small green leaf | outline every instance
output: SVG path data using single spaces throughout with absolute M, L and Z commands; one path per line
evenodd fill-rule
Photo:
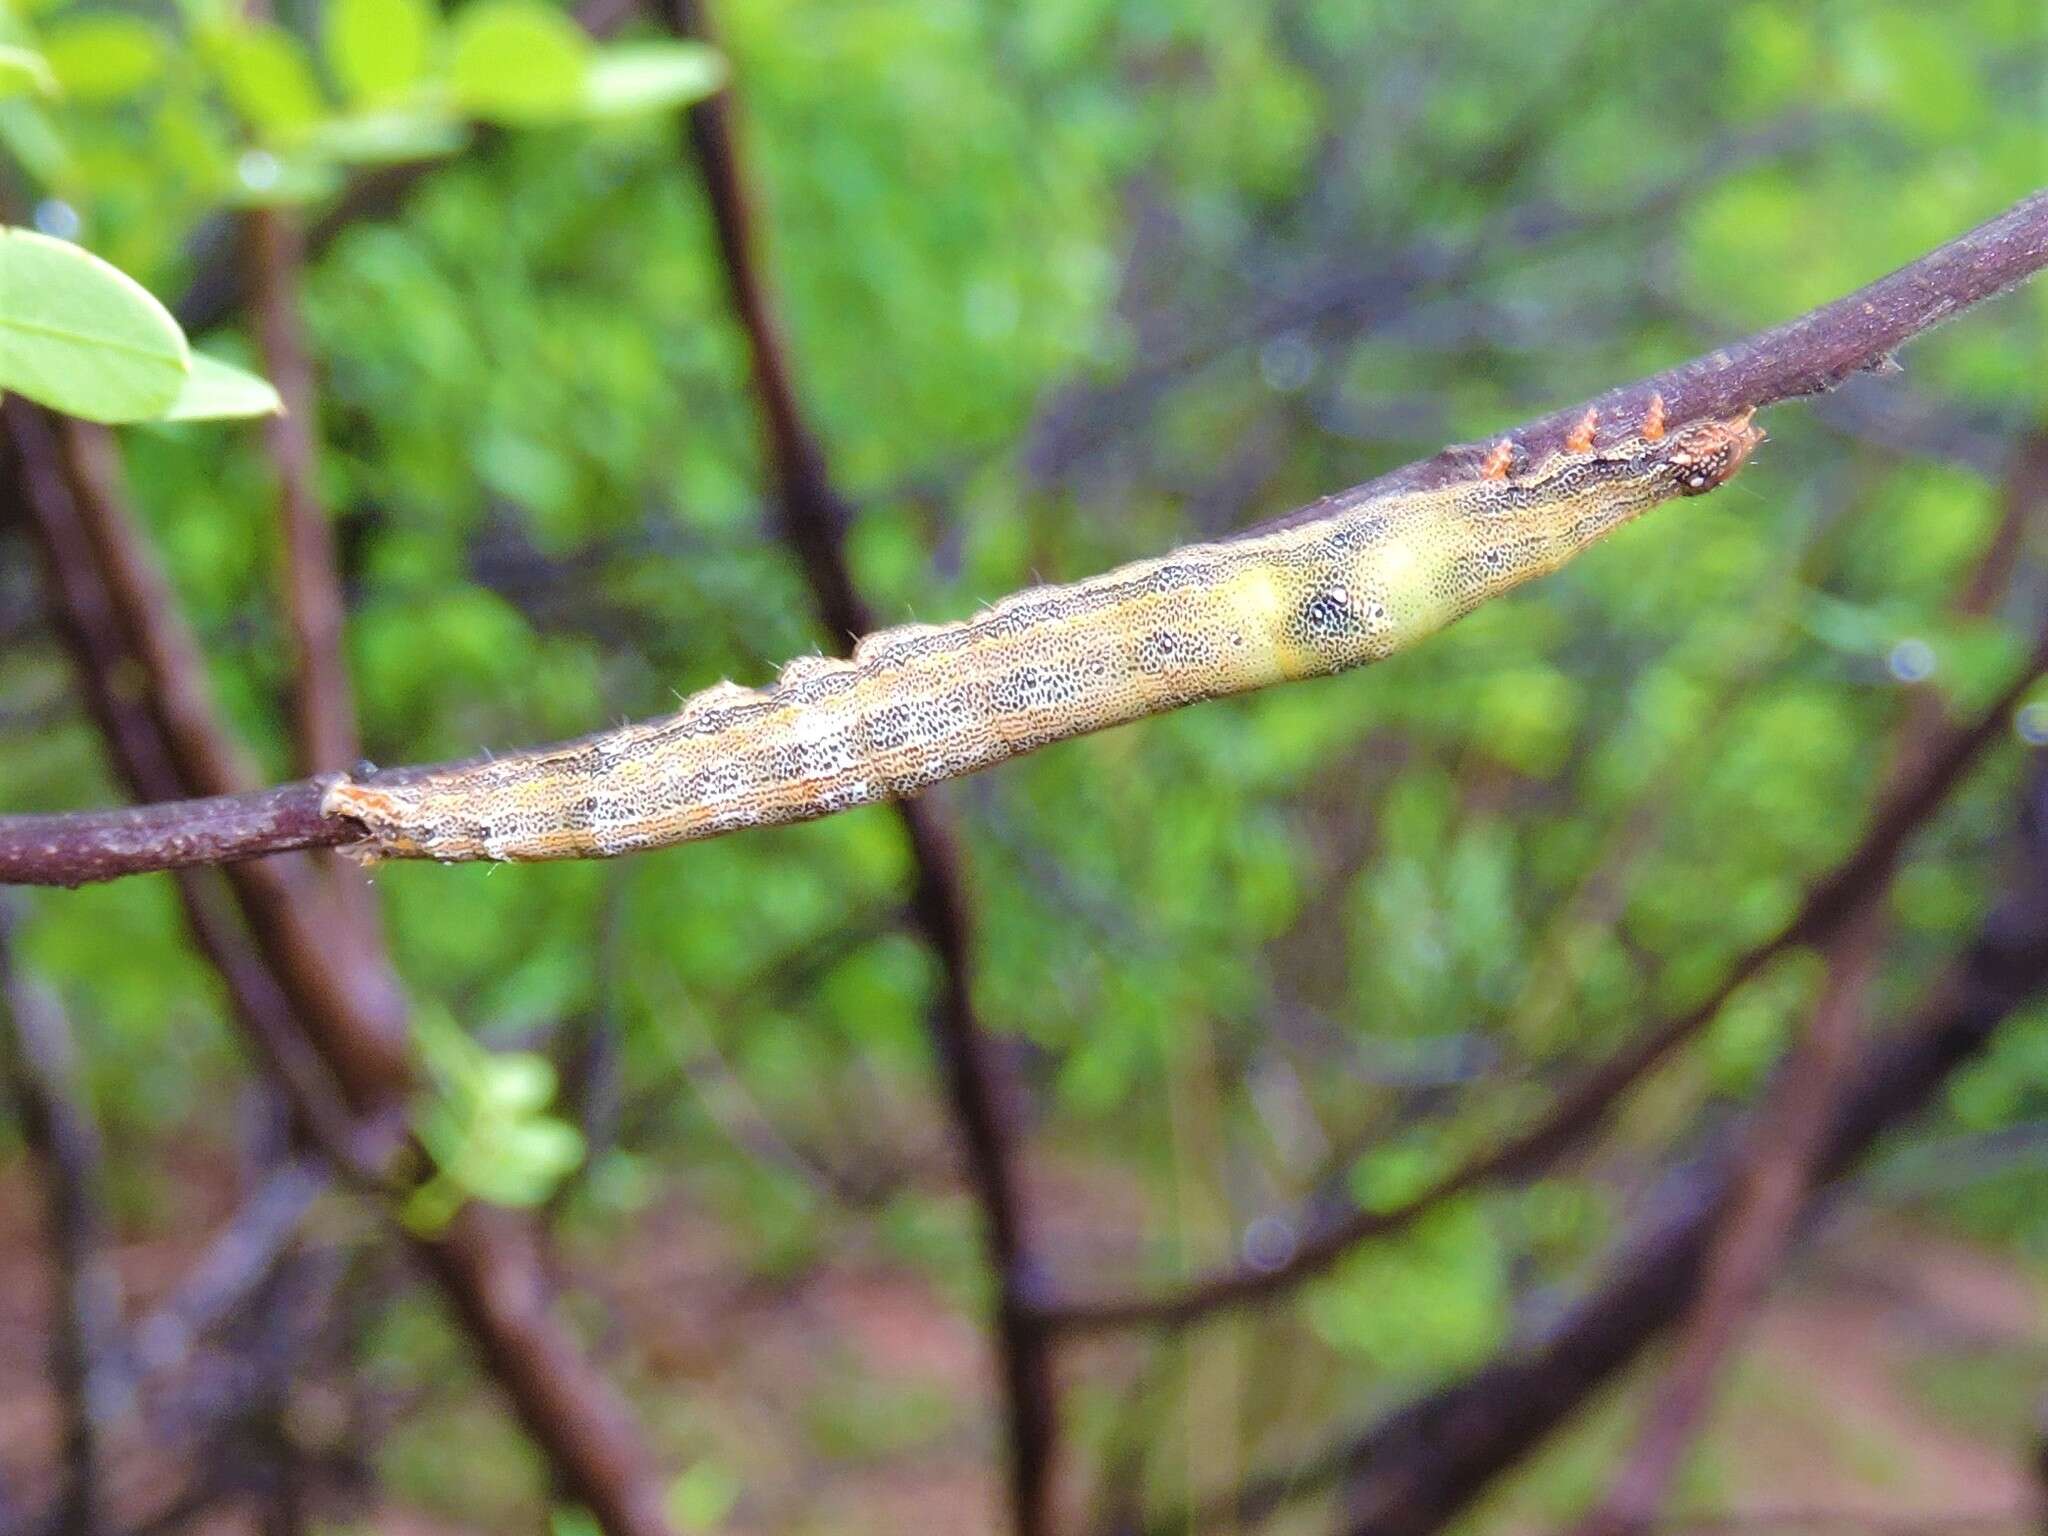
M 36 180 L 47 184 L 60 182 L 71 173 L 72 161 L 65 143 L 44 109 L 33 100 L 20 96 L 10 99 L 0 99 L 0 149 L 10 154 Z
M 693 1532 L 711 1531 L 724 1523 L 738 1501 L 741 1489 L 735 1476 L 718 1463 L 706 1460 L 698 1462 L 680 1475 L 671 1483 L 666 1501 L 671 1518 L 683 1530 Z
M 223 89 L 234 109 L 260 134 L 285 139 L 306 129 L 321 117 L 326 107 L 305 48 L 296 36 L 272 22 L 237 22 L 214 33 L 210 42 Z
M 263 378 L 195 351 L 190 355 L 191 371 L 180 394 L 159 419 L 170 421 L 184 421 L 239 418 L 283 414 L 283 404 L 275 388 Z
M 57 79 L 45 57 L 30 48 L 0 43 L 0 97 L 32 93 L 54 96 L 59 90 Z
M 192 367 L 183 333 L 163 305 L 120 270 L 74 245 L 30 231 L 0 227 L 0 390 L 11 390 L 72 415 L 105 423 L 160 417 L 179 398 Z
M 42 33 L 40 47 L 63 93 L 84 104 L 122 99 L 150 84 L 162 73 L 169 51 L 157 28 L 137 17 L 110 12 L 57 19 Z
M 427 75 L 440 30 L 439 12 L 425 0 L 335 0 L 326 11 L 322 45 L 336 81 L 351 100 L 367 103 L 385 102 L 404 95 Z
M 725 60 L 715 49 L 699 44 L 680 42 L 652 42 L 618 45 L 600 50 L 587 70 L 583 91 L 584 114 L 593 117 L 612 117 L 675 110 L 708 97 L 723 86 L 726 76 Z
M 437 158 L 460 150 L 470 137 L 468 127 L 434 112 L 395 110 L 369 113 L 322 123 L 305 140 L 305 150 L 324 159 L 351 164 L 386 164 Z
M 236 207 L 289 207 L 317 201 L 339 191 L 342 175 L 326 160 L 301 154 L 282 157 L 261 149 L 245 151 L 236 162 L 233 182 L 225 194 L 225 201 Z
M 556 1074 L 548 1060 L 530 1052 L 506 1052 L 491 1058 L 482 1095 L 496 1111 L 514 1117 L 538 1112 L 548 1104 L 556 1091 Z
M 586 76 L 592 50 L 587 37 L 561 12 L 534 0 L 477 0 L 457 16 L 450 81 L 458 108 L 485 120 L 517 124 L 567 120 L 581 114 Z

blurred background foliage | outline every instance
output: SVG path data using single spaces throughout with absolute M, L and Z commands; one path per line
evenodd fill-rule
M 799 383 L 858 516 L 854 570 L 886 620 L 955 618 L 1006 592 L 1219 533 L 1660 366 L 1849 290 L 2048 181 L 2048 25 L 2030 0 L 1503 4 L 1503 0 L 732 0 L 719 12 Z M 968 840 L 983 1015 L 1022 1069 L 1042 1250 L 1070 1282 L 1120 1285 L 1224 1261 L 1319 1191 L 1391 1202 L 1543 1103 L 1549 1085 L 1710 983 L 1859 832 L 1910 696 L 1981 703 L 2014 663 L 2044 594 L 2038 542 L 1993 617 L 1958 622 L 1951 603 L 1997 526 L 2007 453 L 2048 421 L 2048 284 L 1916 344 L 1903 375 L 1769 416 L 1772 442 L 1728 492 L 1669 508 L 1585 560 L 1387 665 L 1077 741 L 948 788 Z M 980 1520 L 989 1440 L 968 1313 L 980 1284 L 970 1208 L 950 1181 L 922 1025 L 935 967 L 901 923 L 908 862 L 897 820 L 874 809 L 608 865 L 381 869 L 376 880 L 403 975 L 424 1006 L 490 1047 L 549 1058 L 561 1082 L 517 1068 L 518 1112 L 578 1122 L 589 1152 L 555 1138 L 566 1249 L 600 1301 L 588 1321 L 641 1403 L 693 1529 L 892 1530 L 907 1507 Z M 807 591 L 770 530 L 746 364 L 672 115 L 570 109 L 541 46 L 432 115 L 452 153 L 393 218 L 349 228 L 308 272 L 305 308 L 321 370 L 322 487 L 338 521 L 366 749 L 380 763 L 416 762 L 580 733 L 819 647 Z M 1355 1257 L 1291 1302 L 1166 1347 L 1105 1346 L 1069 1375 L 1081 1477 L 1162 1424 L 1142 1476 L 1162 1503 L 1217 1486 L 1486 1353 L 1555 1300 L 1654 1186 L 1656 1166 L 1755 1091 L 1813 999 L 1818 967 L 1798 955 L 1751 984 L 1589 1157 L 1531 1188 L 1477 1194 Z M 192 231 L 225 200 L 322 197 L 361 150 L 332 151 L 385 88 L 461 64 L 403 5 L 339 44 L 310 0 L 252 31 L 210 0 L 172 9 L 15 0 L 14 33 L 46 51 L 65 94 L 0 102 L 0 131 L 40 227 L 81 239 L 168 296 L 192 275 Z M 21 949 L 69 1001 L 137 1237 L 183 1229 L 250 1076 L 160 880 L 38 898 Z M 271 478 L 253 430 L 183 426 L 124 433 L 131 481 L 232 716 L 277 778 L 289 775 Z M 2019 1024 L 1857 1191 L 1860 1220 L 1967 1239 L 2025 1288 L 2048 1274 L 2039 1153 L 2048 1116 L 2048 1014 Z M 447 1384 L 469 1368 L 431 1305 L 398 1292 L 374 1315 L 360 1359 L 414 1409 L 379 1452 L 390 1497 L 480 1529 L 528 1519 L 545 1494 L 495 1410 Z M 62 809 L 118 797 L 35 604 L 24 551 L 0 543 L 0 810 Z M 1903 1005 L 1980 915 L 2022 746 L 1995 755 L 1911 853 L 1878 998 Z M 1586 1491 L 1598 1424 L 1515 1495 L 1538 1510 Z M 1992 1441 L 2018 1433 L 1969 1374 L 1927 1401 L 1974 1403 Z M 1742 1457 L 1710 1448 L 1694 1492 L 1711 1505 Z M 1826 1475 L 1866 1478 L 1871 1451 L 1851 1445 Z

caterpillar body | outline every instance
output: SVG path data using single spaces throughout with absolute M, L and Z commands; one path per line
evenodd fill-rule
M 458 764 L 337 780 L 324 792 L 323 813 L 359 821 L 369 835 L 352 848 L 364 857 L 519 860 L 602 857 L 650 849 L 758 825 L 798 821 L 901 795 L 1061 740 L 1199 701 L 1377 661 L 1525 581 L 1548 572 L 1663 500 L 1710 491 L 1736 473 L 1762 436 L 1747 413 L 1667 433 L 1658 399 L 1641 423 L 1604 445 L 1591 411 L 1558 450 L 1517 471 L 1504 440 L 1470 480 L 1434 489 L 1335 500 L 1300 522 L 1233 541 L 1192 545 L 1079 582 L 1026 589 L 957 624 L 894 627 L 863 638 L 848 658 L 801 657 L 759 691 L 723 682 L 688 699 L 677 714 L 530 751 Z

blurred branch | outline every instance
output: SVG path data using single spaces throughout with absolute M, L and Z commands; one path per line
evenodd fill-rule
M 897 802 L 916 869 L 910 904 L 911 918 L 940 963 L 940 988 L 930 1027 L 971 1186 L 982 1212 L 986 1253 L 996 1287 L 996 1347 L 1008 1438 L 1013 1514 L 1019 1536 L 1040 1536 L 1051 1529 L 1050 1503 L 1058 1434 L 1050 1339 L 1025 1301 L 1032 1263 L 1014 1147 L 996 1057 L 979 1023 L 972 996 L 970 909 L 954 830 L 942 799 L 929 795 Z M 805 419 L 772 302 L 755 227 L 754 201 L 735 140 L 731 88 L 689 109 L 686 134 L 704 183 L 734 312 L 746 336 L 783 539 L 797 557 L 834 648 L 843 653 L 875 624 L 847 563 L 844 542 L 853 507 L 833 486 L 821 444 Z M 659 0 L 661 18 L 680 35 L 703 37 L 710 31 L 702 0 Z
M 0 901 L 0 1073 L 17 1107 L 25 1138 L 40 1168 L 45 1192 L 45 1220 L 54 1274 L 55 1323 L 50 1365 L 63 1420 L 62 1483 L 55 1510 L 65 1533 L 90 1536 L 105 1529 L 100 1458 L 101 1424 L 106 1415 L 105 1365 L 117 1342 L 121 1316 L 120 1281 L 108 1257 L 101 1186 L 103 1153 L 97 1128 L 79 1096 L 74 1045 L 68 1019 L 55 998 L 18 973 L 13 960 L 13 911 Z
M 239 757 L 212 709 L 201 662 L 167 586 L 122 504 L 109 436 L 10 399 L 0 409 L 6 429 L 6 487 L 42 548 L 51 595 L 119 767 L 139 795 L 235 789 Z M 347 1168 L 371 1167 L 373 1180 L 389 1165 L 410 1084 L 405 1001 L 382 955 L 366 944 L 336 943 L 332 904 L 302 865 L 239 865 L 227 871 L 258 952 L 246 958 L 219 918 L 188 895 L 188 912 L 201 912 L 211 952 L 228 956 L 239 1015 L 293 1097 L 295 1111 Z M 471 1204 L 436 1237 L 409 1234 L 413 1250 L 441 1287 L 569 1495 L 587 1506 L 609 1536 L 669 1536 L 663 1483 L 621 1402 L 551 1312 L 535 1232 L 516 1216 Z
M 332 530 L 318 497 L 315 428 L 318 410 L 314 372 L 299 319 L 298 274 L 304 258 L 304 238 L 289 212 L 259 208 L 246 216 L 248 286 L 264 373 L 277 388 L 286 410 L 264 424 L 265 446 L 278 479 L 287 614 L 294 647 L 293 725 L 301 772 L 314 775 L 351 769 L 360 757 L 354 708 L 342 652 L 344 612 Z
M 1453 247 L 1427 236 L 1363 257 L 1351 252 L 1263 297 L 1251 297 L 1249 315 L 1205 324 L 1182 318 L 1149 329 L 1177 336 L 1196 334 L 1202 339 L 1166 356 L 1144 356 L 1128 375 L 1108 385 L 1079 385 L 1057 395 L 1035 423 L 1025 457 L 1028 470 L 1043 479 L 1056 478 L 1145 416 L 1169 390 L 1236 351 L 1295 333 L 1318 332 L 1328 338 L 1356 339 L 1385 327 L 1437 295 L 1469 283 L 1505 251 L 1529 258 L 1550 246 L 1611 230 L 1659 224 L 1713 183 L 1816 136 L 1824 125 L 1803 113 L 1763 129 L 1746 131 L 1707 147 L 1685 172 L 1609 207 L 1577 212 L 1541 195 L 1494 213 L 1477 232 Z M 1495 185 L 1514 160 L 1544 141 L 1539 133 L 1511 133 L 1487 156 L 1493 165 L 1447 168 L 1444 180 L 1460 186 Z
M 1869 904 L 1849 922 L 1831 947 L 1828 973 L 1806 1029 L 1744 1140 L 1726 1214 L 1702 1264 L 1701 1287 L 1666 1378 L 1638 1421 L 1635 1439 L 1605 1498 L 1579 1527 L 1579 1536 L 1649 1536 L 1705 1416 L 1729 1355 L 1793 1243 L 1827 1125 L 1853 1063 L 1856 1026 L 1884 936 L 1881 908 Z
M 1886 371 L 1903 342 L 2048 265 L 2048 190 L 1865 288 L 1790 322 L 1587 402 L 1537 419 L 1506 434 L 1526 460 L 1558 449 L 1590 406 L 1609 419 L 1640 420 L 1652 397 L 1661 395 L 1669 429 L 1830 389 L 1858 371 Z M 127 814 L 85 812 L 54 816 L 0 817 L 0 883 L 67 883 L 356 841 L 362 830 L 306 814 L 317 802 L 318 785 L 304 782 L 279 789 L 270 814 L 254 824 L 231 825 L 253 809 L 242 801 L 201 800 L 166 809 L 141 827 Z M 795 410 L 779 343 L 760 308 L 758 278 L 734 287 L 743 314 L 757 313 L 763 404 L 788 536 L 802 559 L 828 626 L 842 636 L 860 628 L 865 615 L 835 553 L 847 510 L 824 476 L 822 455 Z M 1495 440 L 1457 445 L 1359 487 L 1260 525 L 1261 531 L 1328 514 L 1331 505 L 1473 478 Z M 722 249 L 750 273 L 744 205 L 736 201 L 720 224 Z
M 1729 1210 L 1707 1258 L 1702 1286 L 1661 1389 L 1650 1404 L 1607 1494 L 1580 1526 L 1580 1536 L 1649 1536 L 1688 1450 L 1698 1435 L 1729 1356 L 1792 1244 L 1827 1120 L 1849 1065 L 1855 1029 L 1888 932 L 1881 907 L 1866 905 L 1834 938 L 1823 988 L 1802 1041 L 1796 1046 L 1747 1139 Z M 1984 554 L 1966 580 L 1954 606 L 1962 616 L 1982 616 L 2007 581 L 2026 529 L 2048 500 L 2048 433 L 2031 437 L 2007 481 L 2003 515 Z M 1887 789 L 1892 793 L 1937 750 L 1941 729 L 1939 697 L 1930 690 L 1914 696 L 1898 734 Z
M 34 535 L 50 615 L 83 680 L 85 703 L 104 736 L 116 771 L 138 798 L 172 800 L 184 786 L 138 688 L 138 666 L 74 512 L 72 490 L 57 452 L 55 424 L 12 400 L 0 409 L 7 432 L 0 442 L 6 489 L 18 497 L 8 507 L 20 514 Z M 276 1080 L 289 1085 L 298 1114 L 339 1168 L 357 1169 L 363 1161 L 356 1145 L 359 1129 L 328 1066 L 307 1044 L 277 978 L 256 952 L 230 909 L 225 876 L 217 870 L 184 868 L 175 876 L 179 899 L 196 946 L 221 975 L 238 1019 Z
M 1288 1502 L 1347 1477 L 1351 1536 L 1430 1536 L 1459 1515 L 1497 1478 L 1556 1432 L 1685 1311 L 1699 1293 L 1712 1239 L 1735 1194 L 1740 1158 L 1725 1152 L 1673 1173 L 1652 1203 L 1653 1216 L 1609 1259 L 1605 1278 L 1532 1343 L 1512 1349 L 1479 1370 L 1411 1402 L 1352 1440 L 1304 1464 L 1263 1476 L 1217 1507 L 1194 1513 L 1195 1526 L 1257 1522 Z M 1862 1051 L 1822 1139 L 1816 1174 L 1830 1182 L 1848 1173 L 1878 1138 L 1921 1109 L 1953 1072 L 1977 1056 L 2003 1023 L 2048 983 L 2048 760 L 2039 760 L 2022 787 L 2009 868 L 1999 902 L 1964 952 L 1947 970 L 1910 1026 Z M 1153 1527 L 1160 1531 L 1188 1529 L 1185 1512 Z
M 199 1341 L 233 1315 L 265 1283 L 290 1246 L 317 1199 L 329 1186 L 329 1179 L 314 1159 L 302 1157 L 278 1165 L 246 1198 L 189 1269 L 180 1286 L 135 1327 L 130 1348 L 136 1387 L 178 1369 L 190 1358 Z
M 255 774 L 215 711 L 205 660 L 168 581 L 127 504 L 116 442 L 107 430 L 49 417 L 12 399 L 3 407 L 19 421 L 18 441 L 32 419 L 48 422 L 66 501 L 50 506 L 80 533 L 111 607 L 118 635 L 133 659 L 143 712 L 154 722 L 173 773 L 187 792 L 216 796 L 242 793 L 252 786 Z M 402 1098 L 408 1076 L 406 1004 L 387 961 L 342 924 L 331 893 L 302 858 L 238 863 L 226 869 L 229 884 L 259 948 L 358 1111 Z
M 1704 419 L 1729 417 L 1792 399 L 1826 393 L 1859 372 L 1887 373 L 1896 367 L 1895 350 L 1923 332 L 2026 279 L 2048 263 L 2048 188 L 2030 195 L 1982 225 L 1867 286 L 1782 325 L 1716 349 L 1688 363 L 1536 419 L 1489 441 L 1456 445 L 1334 497 L 1339 502 L 1460 482 L 1478 475 L 1484 456 L 1504 437 L 1524 462 L 1563 449 L 1568 435 L 1590 408 L 1604 420 L 1642 421 L 1653 396 L 1660 396 L 1670 430 Z M 1245 531 L 1262 532 L 1327 514 L 1330 498 Z
M 1848 856 L 1812 886 L 1790 920 L 1735 960 L 1700 1004 L 1654 1025 L 1566 1090 L 1542 1118 L 1502 1143 L 1468 1160 L 1407 1201 L 1393 1207 L 1357 1210 L 1300 1244 L 1285 1262 L 1272 1266 L 1238 1265 L 1167 1291 L 1118 1297 L 1049 1301 L 1042 1310 L 1047 1325 L 1064 1332 L 1142 1325 L 1176 1327 L 1196 1323 L 1220 1311 L 1270 1298 L 1326 1270 L 1361 1242 L 1399 1230 L 1447 1200 L 1487 1183 L 1539 1169 L 1591 1132 L 1624 1093 L 1708 1024 L 1738 989 L 1791 949 L 1827 939 L 1882 895 L 1906 843 L 1945 802 L 1980 755 L 2005 733 L 2010 712 L 2048 666 L 2048 633 L 2044 633 L 2031 659 L 1995 702 L 1966 729 L 1948 733 L 1915 778 L 1882 799 L 1863 838 Z

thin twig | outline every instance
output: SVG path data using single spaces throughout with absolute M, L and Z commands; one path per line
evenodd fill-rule
M 5 479 L 40 557 L 47 610 L 81 677 L 85 704 L 100 730 L 117 773 L 140 800 L 174 801 L 184 787 L 155 723 L 133 684 L 138 666 L 74 512 L 72 488 L 65 476 L 53 421 L 12 401 L 0 409 L 5 425 Z M 297 1112 L 338 1168 L 361 1171 L 364 1161 L 358 1146 L 362 1130 L 344 1102 L 333 1072 L 306 1041 L 283 989 L 232 912 L 225 876 L 215 869 L 187 868 L 176 871 L 175 884 L 193 945 L 221 975 L 236 1017 L 275 1079 L 289 1086 Z
M 263 427 L 267 452 L 278 480 L 286 613 L 294 649 L 293 732 L 301 772 L 308 775 L 347 771 L 360 759 L 355 711 L 342 651 L 344 613 L 333 534 L 317 491 L 317 396 L 313 367 L 299 319 L 298 274 L 304 259 L 304 239 L 291 213 L 259 208 L 248 215 L 247 235 L 250 302 L 264 371 L 278 391 L 286 409 Z
M 54 1272 L 55 1323 L 50 1364 L 63 1420 L 62 1489 L 55 1509 L 65 1531 L 91 1536 L 105 1528 L 102 1504 L 101 1429 L 108 1407 L 105 1366 L 117 1348 L 121 1317 L 120 1285 L 106 1250 L 105 1215 L 101 1189 L 104 1157 L 98 1131 L 78 1092 L 74 1043 L 68 1019 L 54 997 L 18 973 L 13 960 L 12 912 L 0 902 L 0 1082 L 15 1100 L 26 1140 L 37 1155 L 46 1192 L 45 1220 Z
M 236 1312 L 269 1277 L 299 1232 L 307 1215 L 331 1182 L 319 1163 L 310 1157 L 297 1157 L 278 1166 L 251 1192 L 190 1267 L 178 1289 L 141 1320 L 133 1330 L 130 1367 L 137 1387 L 179 1369 L 190 1357 L 202 1338 Z
M 1883 937 L 1882 910 L 1872 904 L 1853 917 L 1831 947 L 1829 971 L 1805 1033 L 1780 1074 L 1742 1149 L 1727 1210 L 1703 1264 L 1699 1300 L 1691 1310 L 1671 1367 L 1637 1426 L 1636 1436 L 1603 1501 L 1580 1525 L 1578 1536 L 1649 1536 L 1687 1452 L 1702 1426 L 1727 1358 L 1794 1241 L 1829 1118 L 1853 1061 L 1856 1026 Z
M 1561 449 L 1588 409 L 1605 421 L 1642 421 L 1653 396 L 1661 397 L 1667 423 L 1729 417 L 1789 400 L 1828 392 L 1859 372 L 1889 372 L 1900 346 L 1973 305 L 2008 290 L 2048 264 L 2048 189 L 2043 189 L 1945 245 L 1850 294 L 1791 321 L 1714 350 L 1690 362 L 1542 417 L 1487 441 L 1457 445 L 1365 484 L 1246 530 L 1259 533 L 1324 515 L 1332 504 L 1399 490 L 1417 490 L 1470 480 L 1504 438 L 1522 463 Z
M 932 1035 L 972 1189 L 981 1208 L 987 1257 L 996 1284 L 995 1334 L 1009 1449 L 1013 1517 L 1020 1536 L 1038 1536 L 1050 1528 L 1050 1502 L 1057 1449 L 1057 1415 L 1049 1337 L 1025 1302 L 1032 1261 L 1014 1150 L 996 1058 L 977 1017 L 972 995 L 969 902 L 955 836 L 942 801 L 930 795 L 897 803 L 915 863 L 910 915 L 940 964 L 940 994 L 931 1016 Z M 871 614 L 853 579 L 843 544 L 853 507 L 832 484 L 822 446 L 805 419 L 759 255 L 751 192 L 740 164 L 729 89 L 689 109 L 686 134 L 705 186 L 734 311 L 747 338 L 782 534 L 803 569 L 822 623 L 841 652 L 874 626 Z M 707 21 L 697 0 L 661 0 L 662 18 L 684 36 L 705 37 Z
M 1940 322 L 2026 278 L 2048 263 L 2048 190 L 1872 284 L 1795 320 L 1503 434 L 1524 459 L 1559 448 L 1590 406 L 1612 420 L 1639 420 L 1654 396 L 1661 396 L 1668 428 L 1825 391 L 1858 371 L 1884 371 L 1901 345 Z M 155 841 L 109 833 L 101 811 L 50 817 L 0 817 L 0 883 L 63 883 L 359 841 L 365 832 L 347 824 L 323 825 L 297 814 L 318 795 L 315 786 L 301 783 L 278 792 L 294 813 L 256 828 L 215 829 L 216 818 L 245 812 L 240 803 L 195 802 L 151 825 Z M 1370 495 L 1429 487 L 1472 478 L 1499 439 L 1455 446 L 1373 481 L 1257 526 L 1260 531 L 1297 523 Z M 862 618 L 856 598 L 834 590 L 835 579 L 811 542 L 798 545 L 835 632 L 849 632 Z M 822 473 L 813 440 L 799 431 L 787 439 L 788 460 L 777 472 Z M 821 480 L 821 529 L 844 519 L 843 505 Z

